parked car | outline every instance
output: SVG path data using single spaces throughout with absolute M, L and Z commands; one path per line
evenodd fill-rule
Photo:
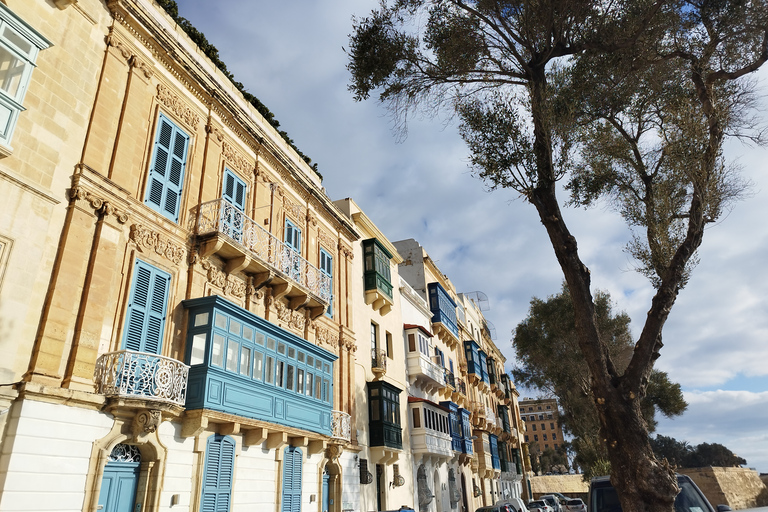
M 540 496 L 539 499 L 544 501 L 552 508 L 554 512 L 564 512 L 563 508 L 561 505 L 560 500 L 557 495 L 551 494 Z
M 529 502 L 527 506 L 529 512 L 555 512 L 553 508 L 547 504 L 547 502 L 542 500 L 533 501 Z
M 508 498 L 499 501 L 494 505 L 499 506 L 505 506 L 509 509 L 508 512 L 528 512 L 528 510 L 524 503 L 522 499 L 518 498 Z
M 586 505 L 582 500 L 578 498 L 572 499 L 567 499 L 564 503 L 565 512 L 586 512 Z
M 487 506 L 478 508 L 475 512 L 510 512 L 505 504 L 498 504 L 491 506 Z
M 688 476 L 678 474 L 677 478 L 680 491 L 675 500 L 674 505 L 676 512 L 722 512 L 732 510 L 726 505 L 718 505 L 716 509 L 709 503 L 701 491 Z M 590 484 L 588 503 L 588 512 L 623 512 L 616 492 L 610 482 L 610 476 L 594 477 Z

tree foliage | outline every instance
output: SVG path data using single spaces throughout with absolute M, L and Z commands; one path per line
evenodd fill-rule
M 702 443 L 694 447 L 683 441 L 678 441 L 674 438 L 661 435 L 657 435 L 651 442 L 654 452 L 659 459 L 666 458 L 670 464 L 679 468 L 693 468 L 709 466 L 722 467 L 736 467 L 748 463 L 745 459 L 735 454 L 723 445 L 716 443 Z
M 564 431 L 574 437 L 572 444 L 576 463 L 586 474 L 594 477 L 592 467 L 609 459 L 599 436 L 599 420 L 590 383 L 588 366 L 581 356 L 575 324 L 573 303 L 565 283 L 561 292 L 544 300 L 535 297 L 531 301 L 528 315 L 516 328 L 513 340 L 516 356 L 516 366 L 511 370 L 516 383 L 529 388 L 536 388 L 557 398 L 561 410 L 560 421 Z M 619 371 L 623 371 L 631 358 L 634 344 L 630 330 L 630 317 L 624 312 L 614 313 L 610 294 L 598 290 L 595 294 L 595 317 L 602 341 Z M 666 372 L 652 370 L 646 394 L 641 401 L 641 410 L 649 432 L 654 432 L 656 425 L 656 411 L 670 418 L 682 414 L 687 406 L 679 385 L 670 381 Z
M 432 113 L 445 109 L 459 118 L 474 172 L 492 187 L 511 187 L 536 208 L 571 293 L 579 350 L 589 369 L 589 382 L 596 406 L 601 438 L 612 466 L 612 478 L 625 512 L 671 510 L 678 490 L 673 470 L 654 459 L 641 404 L 648 391 L 652 369 L 662 347 L 662 330 L 679 292 L 690 277 L 707 224 L 717 220 L 744 188 L 723 156 L 723 140 L 732 134 L 764 142 L 748 118 L 755 96 L 746 76 L 768 61 L 768 0 L 619 0 L 611 3 L 576 0 L 382 0 L 379 8 L 363 19 L 355 20 L 349 48 L 350 89 L 359 101 L 378 90 L 378 97 L 403 124 L 413 110 Z M 627 365 L 617 364 L 598 325 L 589 269 L 580 258 L 577 243 L 564 218 L 556 182 L 562 178 L 569 187 L 572 203 L 588 206 L 604 199 L 624 217 L 635 238 L 627 249 L 656 289 L 639 337 Z
M 280 124 L 268 107 L 261 102 L 257 97 L 247 91 L 244 85 L 235 79 L 234 75 L 228 70 L 226 64 L 221 60 L 217 48 L 210 43 L 202 32 L 192 25 L 190 21 L 179 15 L 178 6 L 175 0 L 155 0 L 178 25 L 223 74 L 227 77 L 243 96 L 265 119 L 296 152 L 322 179 L 322 175 L 319 173 L 317 163 L 312 164 L 312 159 L 306 155 L 299 149 L 286 131 L 278 129 Z

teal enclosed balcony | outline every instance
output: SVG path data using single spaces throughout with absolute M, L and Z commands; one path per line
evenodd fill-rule
M 393 287 L 391 283 L 391 261 L 392 255 L 375 237 L 362 241 L 364 261 L 364 279 L 365 299 L 366 303 L 372 306 L 374 310 L 379 311 L 383 316 L 391 310 L 393 303 Z
M 333 364 L 336 356 L 216 295 L 183 301 L 183 306 L 189 311 L 186 350 L 186 363 L 190 366 L 186 400 L 187 411 L 201 409 L 317 433 L 323 436 L 347 438 L 349 434 L 336 424 L 344 420 L 333 415 Z
M 451 349 L 455 349 L 458 344 L 458 328 L 456 310 L 456 304 L 451 298 L 444 288 L 438 282 L 428 283 L 429 306 L 433 315 L 432 320 L 432 331 L 436 333 L 441 340 Z

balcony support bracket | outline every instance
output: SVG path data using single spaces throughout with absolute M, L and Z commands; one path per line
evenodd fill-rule
M 248 267 L 251 261 L 250 257 L 246 255 L 243 255 L 238 257 L 231 259 L 227 262 L 224 270 L 227 274 L 231 274 L 238 271 Z
M 268 438 L 268 433 L 267 429 L 263 428 L 253 428 L 245 431 L 243 443 L 246 447 L 255 445 L 259 445 L 263 443 Z

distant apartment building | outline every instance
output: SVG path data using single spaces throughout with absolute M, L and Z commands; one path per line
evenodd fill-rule
M 551 398 L 545 399 L 536 399 L 526 398 L 519 401 L 520 413 L 523 420 L 526 424 L 527 430 L 525 436 L 525 441 L 530 447 L 534 445 L 538 446 L 539 452 L 543 453 L 546 449 L 556 449 L 562 445 L 563 441 L 562 428 L 560 424 L 557 403 L 556 399 Z

